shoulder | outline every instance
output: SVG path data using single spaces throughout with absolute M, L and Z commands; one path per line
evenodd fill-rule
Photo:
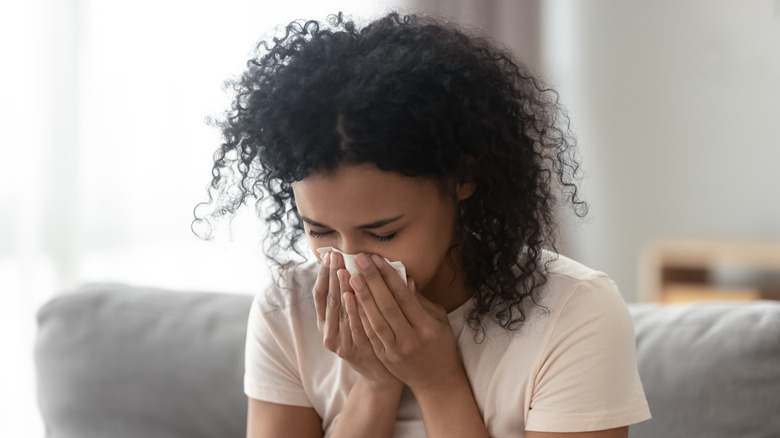
M 250 310 L 249 319 L 249 328 L 259 332 L 272 332 L 280 335 L 284 333 L 290 336 L 305 327 L 298 326 L 294 327 L 293 321 L 312 321 L 316 323 L 316 312 L 312 292 L 316 278 L 319 265 L 316 261 L 303 263 L 290 263 L 282 266 L 274 278 L 269 280 L 265 287 L 255 296 Z
M 268 402 L 296 406 L 311 406 L 311 402 L 305 391 L 306 378 L 301 365 L 315 360 L 323 349 L 316 322 L 316 314 L 311 293 L 316 274 L 316 263 L 284 265 L 278 278 L 255 296 L 249 315 L 246 339 L 245 360 L 244 391 L 249 397 Z
M 562 345 L 572 346 L 578 344 L 582 347 L 611 346 L 624 345 L 628 350 L 634 346 L 634 334 L 633 323 L 626 304 L 618 287 L 605 273 L 590 268 L 567 257 L 551 254 L 548 266 L 548 280 L 540 294 L 541 313 L 546 316 L 539 321 L 545 329 L 543 351 L 551 352 Z
M 275 279 L 271 280 L 261 292 L 255 296 L 253 310 L 262 314 L 284 312 L 289 312 L 297 308 L 313 305 L 311 292 L 315 282 L 319 265 L 315 260 L 302 263 L 289 263 L 282 266 Z
M 545 251 L 542 260 L 546 265 L 548 277 L 560 281 L 586 282 L 599 279 L 608 279 L 608 276 L 603 272 L 591 268 L 581 263 L 562 255 Z
M 576 261 L 561 255 L 550 253 L 545 254 L 547 266 L 547 282 L 541 291 L 540 296 L 541 304 L 549 309 L 563 310 L 573 306 L 594 309 L 604 308 L 602 306 L 625 308 L 625 304 L 617 285 L 603 272 L 592 269 Z
M 596 424 L 602 429 L 620 427 L 650 418 L 636 365 L 633 321 L 617 286 L 607 275 L 562 256 L 558 256 L 549 263 L 548 279 L 541 302 L 549 308 L 544 331 L 532 372 L 534 383 L 527 426 L 527 430 L 567 432 L 586 430 Z

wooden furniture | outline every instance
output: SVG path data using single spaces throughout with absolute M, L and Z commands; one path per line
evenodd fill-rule
M 640 258 L 639 275 L 639 300 L 646 302 L 658 302 L 673 303 L 710 300 L 746 300 L 769 299 L 780 300 L 780 242 L 774 243 L 707 241 L 675 241 L 670 240 L 652 242 L 646 246 Z

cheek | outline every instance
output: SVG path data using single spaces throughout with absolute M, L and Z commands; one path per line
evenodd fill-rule
M 423 234 L 412 240 L 412 243 L 401 253 L 397 254 L 397 259 L 403 262 L 407 271 L 407 275 L 413 277 L 419 289 L 423 288 L 439 273 L 443 265 L 447 263 L 446 256 L 452 241 L 452 227 L 441 226 L 434 229 L 429 229 Z
M 307 233 L 304 235 L 311 253 L 318 261 L 322 262 L 322 258 L 317 251 L 317 249 L 322 247 L 333 246 L 328 243 L 323 241 L 323 239 L 316 238 L 312 237 Z
M 420 252 L 404 257 L 403 262 L 408 276 L 414 279 L 417 290 L 421 292 L 429 287 L 430 284 L 439 282 L 438 278 L 444 273 L 448 272 L 446 255 L 448 247 L 444 246 L 439 252 L 430 251 Z
M 404 261 L 408 276 L 413 277 L 417 285 L 418 289 L 424 288 L 434 276 L 436 270 L 433 264 L 433 258 L 420 257 L 418 253 L 415 257 L 407 257 L 408 261 Z

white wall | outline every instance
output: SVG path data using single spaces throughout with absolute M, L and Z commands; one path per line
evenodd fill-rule
M 565 228 L 564 251 L 591 266 L 608 272 L 620 285 L 628 301 L 637 298 L 637 259 L 643 245 L 655 238 L 734 239 L 780 242 L 780 0 L 716 0 L 656 1 L 592 0 L 587 2 L 558 0 L 543 2 L 543 65 L 570 111 L 580 143 L 587 173 L 584 189 L 592 208 L 588 222 Z
M 235 223 L 233 240 L 224 226 L 221 238 L 205 243 L 191 233 L 192 207 L 205 199 L 212 154 L 219 144 L 218 131 L 206 125 L 203 118 L 226 110 L 230 97 L 221 91 L 222 81 L 243 71 L 247 55 L 259 37 L 273 32 L 273 27 L 299 17 L 325 19 L 327 14 L 342 10 L 357 17 L 376 15 L 397 4 L 404 6 L 404 0 L 301 0 L 279 4 L 252 0 L 226 0 L 218 2 L 193 2 L 182 0 L 103 1 L 99 0 L 27 0 L 0 2 L 0 164 L 0 343 L 3 353 L 0 370 L 0 437 L 42 436 L 44 428 L 38 415 L 32 353 L 38 307 L 52 296 L 86 282 L 120 282 L 177 289 L 256 293 L 267 274 L 259 247 L 261 225 L 247 208 Z

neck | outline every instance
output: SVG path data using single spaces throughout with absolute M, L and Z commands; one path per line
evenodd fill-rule
M 473 291 L 466 287 L 465 281 L 461 270 L 453 269 L 450 263 L 444 262 L 432 280 L 420 293 L 428 300 L 444 307 L 448 313 L 456 309 L 466 302 L 473 295 Z M 453 265 L 458 266 L 460 261 L 458 257 L 453 254 Z

